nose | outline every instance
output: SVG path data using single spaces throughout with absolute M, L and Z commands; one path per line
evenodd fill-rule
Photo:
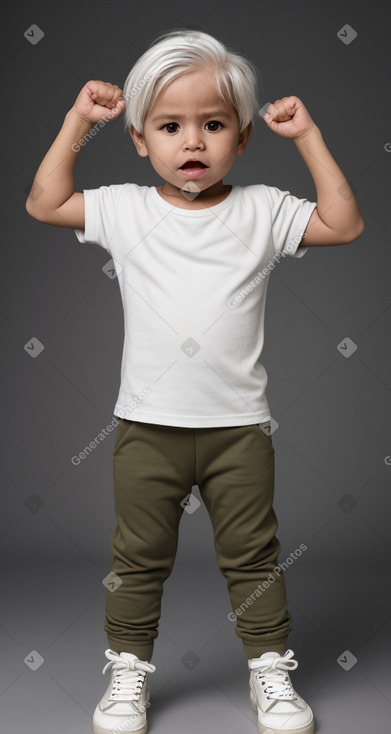
M 185 140 L 184 145 L 185 149 L 203 149 L 204 145 L 202 134 L 198 126 L 195 125 L 190 127 L 190 126 L 186 129 L 185 136 Z

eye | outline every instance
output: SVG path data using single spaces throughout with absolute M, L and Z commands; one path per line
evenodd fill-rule
M 170 126 L 174 126 L 178 124 L 174 122 L 169 122 L 171 123 L 168 123 L 161 128 L 161 129 L 165 129 L 169 127 Z M 170 130 L 167 130 L 167 132 L 175 132 L 175 129 L 174 131 Z
M 218 126 L 223 127 L 222 123 L 219 123 L 221 122 L 214 120 L 216 121 L 211 121 L 206 124 L 209 125 L 220 125 Z M 213 129 L 212 132 L 214 131 Z
M 176 132 L 176 130 L 172 130 L 172 126 L 178 126 L 178 123 L 172 122 L 166 124 L 160 128 L 165 130 L 169 133 Z M 215 120 L 216 121 L 211 121 L 205 124 L 208 125 L 217 125 L 221 127 L 222 129 L 223 125 L 219 121 Z M 216 130 L 209 130 L 212 132 L 218 131 Z M 167 129 L 167 128 L 171 128 L 171 129 Z

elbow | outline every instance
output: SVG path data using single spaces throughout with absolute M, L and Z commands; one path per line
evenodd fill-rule
M 363 219 L 364 218 L 361 218 L 357 225 L 357 227 L 354 235 L 351 241 L 355 241 L 360 238 L 363 233 L 365 229 L 365 223 Z
M 41 206 L 37 206 L 36 202 L 41 196 L 44 192 L 43 187 L 34 179 L 32 186 L 26 201 L 25 206 L 27 213 L 34 218 L 40 221 L 42 221 L 40 218 L 40 214 L 45 208 Z M 40 203 L 42 205 L 42 198 Z
M 360 238 L 364 231 L 365 227 L 365 221 L 361 218 L 354 229 L 350 230 L 343 239 L 342 244 L 349 244 L 355 241 Z
M 25 208 L 28 214 L 32 217 L 38 221 L 42 222 L 46 222 L 44 211 L 41 206 L 38 208 L 34 203 L 30 196 L 25 202 Z
M 39 219 L 39 216 L 37 214 L 37 210 L 35 206 L 34 208 L 34 204 L 30 196 L 29 196 L 26 201 L 25 206 L 27 213 L 31 216 L 36 219 Z
M 33 216 L 32 211 L 32 204 L 30 198 L 31 197 L 28 197 L 25 203 L 25 208 L 28 214 L 32 216 Z

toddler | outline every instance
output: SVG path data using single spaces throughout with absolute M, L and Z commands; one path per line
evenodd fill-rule
M 258 108 L 255 65 L 207 33 L 180 28 L 159 35 L 133 66 L 122 89 L 108 82 L 88 80 L 65 116 L 63 126 L 38 169 L 26 206 L 28 213 L 41 222 L 73 228 L 80 243 L 97 243 L 111 255 L 122 298 L 125 328 L 120 389 L 114 411 L 116 431 L 113 453 L 113 476 L 116 524 L 111 539 L 113 588 L 106 592 L 105 629 L 109 646 L 103 671 L 110 670 L 110 685 L 95 710 L 92 725 L 94 733 L 147 732 L 148 675 L 157 669 L 150 663 L 159 622 L 164 582 L 171 573 L 177 551 L 179 523 L 184 509 L 192 502 L 191 487 L 197 484 L 211 520 L 219 569 L 227 580 L 233 620 L 248 660 L 251 704 L 257 715 L 260 733 L 313 734 L 313 711 L 294 689 L 288 673 L 299 665 L 285 644 L 291 629 L 283 573 L 278 561 L 277 519 L 273 508 L 274 468 L 273 426 L 266 395 L 267 374 L 259 359 L 263 346 L 266 291 L 270 273 L 287 256 L 302 257 L 310 246 L 343 245 L 359 238 L 365 225 L 350 185 L 325 145 L 321 132 L 299 97 L 287 96 Z M 318 199 L 315 203 L 262 183 L 245 186 L 223 183 L 237 156 L 243 154 L 251 136 L 256 113 L 273 133 L 293 140 L 313 178 Z M 148 157 L 163 182 L 161 186 L 140 186 L 133 182 L 74 192 L 73 169 L 80 151 L 103 126 L 121 114 L 140 157 Z

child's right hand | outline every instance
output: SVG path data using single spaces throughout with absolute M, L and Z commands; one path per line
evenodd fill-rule
M 122 97 L 122 90 L 116 85 L 110 83 L 97 80 L 89 80 L 81 90 L 73 105 L 72 109 L 81 119 L 94 124 L 101 121 L 107 122 L 119 116 L 125 107 L 125 101 Z

